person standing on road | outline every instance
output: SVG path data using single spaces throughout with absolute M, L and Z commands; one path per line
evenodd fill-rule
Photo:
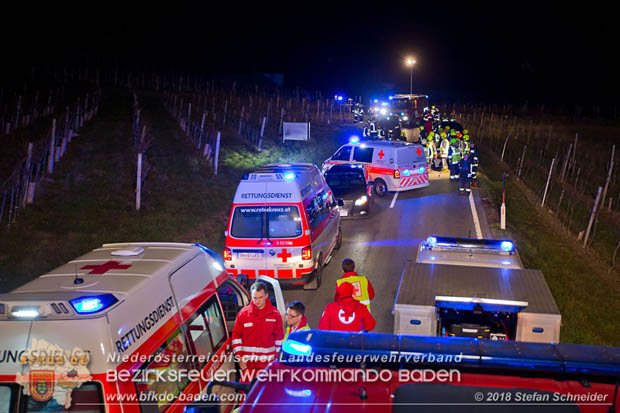
M 304 330 L 309 330 L 310 328 L 307 322 L 307 319 L 305 315 L 305 308 L 304 304 L 300 301 L 295 301 L 291 302 L 287 307 L 286 314 L 286 326 L 284 334 L 283 343 L 287 340 L 290 333 L 297 331 Z
M 282 318 L 277 308 L 272 305 L 268 298 L 267 285 L 261 281 L 256 281 L 251 287 L 251 303 L 241 309 L 235 322 L 232 334 L 232 349 L 235 355 L 240 359 L 239 364 L 241 369 L 249 371 L 248 377 L 250 380 L 276 358 L 282 344 L 284 332 Z
M 337 300 L 327 305 L 321 317 L 318 327 L 319 330 L 346 331 L 356 332 L 371 331 L 376 325 L 376 321 L 365 306 L 353 298 L 354 286 L 348 282 L 342 282 L 338 287 L 336 291 Z
M 442 132 L 441 135 L 440 152 L 442 160 L 442 170 L 447 170 L 448 168 L 448 159 L 450 147 L 450 143 L 445 132 Z
M 471 192 L 471 188 L 472 168 L 473 166 L 469 158 L 469 154 L 465 153 L 463 157 L 459 162 L 459 192 L 463 192 L 466 191 L 467 193 Z
M 459 163 L 461 159 L 461 153 L 460 146 L 458 141 L 455 137 L 451 142 L 448 155 L 450 164 L 450 179 L 455 180 L 459 178 Z
M 353 298 L 365 305 L 370 312 L 370 302 L 375 296 L 375 291 L 372 285 L 366 276 L 360 275 L 355 271 L 355 264 L 353 260 L 349 258 L 345 258 L 342 262 L 341 266 L 344 273 L 337 281 L 337 287 L 346 282 L 350 283 L 354 286 Z M 338 288 L 334 297 L 335 302 L 338 298 Z

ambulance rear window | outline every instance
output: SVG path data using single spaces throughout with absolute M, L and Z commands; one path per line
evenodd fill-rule
M 398 149 L 396 152 L 396 162 L 398 167 L 404 167 L 413 166 L 413 164 L 422 162 L 426 162 L 425 151 L 418 146 L 405 147 L 407 148 Z
M 302 232 L 301 220 L 298 208 L 294 205 L 274 206 L 258 206 L 250 206 L 236 207 L 233 217 L 231 229 L 231 235 L 236 238 L 294 238 L 300 236 Z

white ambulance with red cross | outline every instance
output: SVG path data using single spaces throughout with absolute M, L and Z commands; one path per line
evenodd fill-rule
M 324 173 L 333 165 L 345 163 L 356 163 L 364 165 L 374 185 L 375 192 L 379 196 L 383 196 L 389 191 L 403 191 L 425 187 L 429 185 L 428 167 L 424 149 L 422 145 L 402 142 L 380 141 L 376 140 L 362 141 L 353 136 L 349 144 L 341 146 L 334 155 L 325 161 L 321 167 Z
M 306 289 L 315 289 L 320 286 L 323 266 L 330 262 L 333 251 L 341 247 L 342 237 L 338 204 L 344 204 L 336 199 L 316 165 L 305 163 L 301 164 L 270 164 L 243 177 L 236 191 L 226 232 L 224 255 L 226 270 L 233 276 L 244 274 L 252 278 L 263 275 L 278 279 L 283 286 L 302 286 Z
M 184 407 L 204 393 L 216 373 L 235 381 L 236 365 L 230 348 L 232 330 L 238 311 L 250 302 L 247 290 L 225 272 L 222 258 L 210 250 L 197 244 L 169 243 L 128 243 L 124 244 L 106 244 L 0 297 L 0 412 L 66 411 L 79 412 L 182 412 Z M 277 280 L 262 277 L 269 287 L 271 296 L 281 313 L 285 311 L 282 294 Z M 219 388 L 220 400 L 232 400 L 230 390 Z

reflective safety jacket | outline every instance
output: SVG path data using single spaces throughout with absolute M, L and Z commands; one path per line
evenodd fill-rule
M 442 157 L 447 158 L 449 154 L 450 147 L 450 143 L 448 139 L 447 138 L 443 138 L 440 144 L 440 152 Z
M 425 148 L 426 154 L 427 162 L 429 162 L 436 156 L 437 152 L 437 150 L 435 144 L 432 140 L 428 141 L 427 140 L 427 144 Z
M 284 333 L 282 317 L 277 308 L 273 306 L 267 299 L 265 305 L 262 309 L 258 309 L 253 302 L 241 309 L 235 322 L 232 334 L 232 350 L 239 357 L 245 357 L 247 361 L 247 365 L 248 369 L 261 369 L 266 367 L 271 361 L 275 359 L 281 347 Z
M 346 272 L 341 278 L 337 280 L 337 286 L 339 287 L 343 282 L 351 283 L 354 289 L 352 294 L 353 298 L 365 305 L 370 311 L 370 302 L 375 296 L 374 288 L 366 276 L 361 276 L 354 272 Z M 334 301 L 338 301 L 338 288 L 334 297 Z
M 287 325 L 285 329 L 284 335 L 283 342 L 286 341 L 290 333 L 297 331 L 307 330 L 311 330 L 307 322 L 307 319 L 305 315 L 304 316 L 303 314 L 302 319 L 296 329 L 292 330 L 291 328 L 292 327 Z
M 458 164 L 458 163 L 461 159 L 461 150 L 459 146 L 457 145 L 451 145 L 449 148 L 449 152 L 448 157 L 450 160 L 452 164 Z
M 472 164 L 475 166 L 478 166 L 479 158 L 478 160 L 479 155 L 477 146 L 472 148 L 470 148 L 470 159 L 472 160 Z

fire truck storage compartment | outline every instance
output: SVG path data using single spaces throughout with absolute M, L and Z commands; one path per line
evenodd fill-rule
M 541 272 L 537 270 L 523 269 L 478 267 L 419 263 L 407 261 L 404 266 L 393 309 L 395 334 L 438 335 L 449 335 L 537 342 L 559 342 L 561 315 Z

